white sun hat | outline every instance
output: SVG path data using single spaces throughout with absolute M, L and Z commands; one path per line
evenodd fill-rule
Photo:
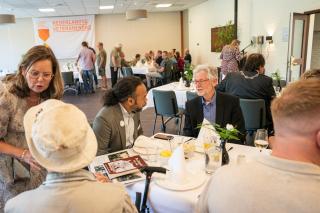
M 24 125 L 26 138 L 30 152 L 39 164 L 48 170 L 51 171 L 64 173 L 76 171 L 90 164 L 93 159 L 95 158 L 97 150 L 97 141 L 84 113 L 75 106 L 71 104 L 67 104 L 57 100 L 51 99 L 29 109 L 25 115 L 24 120 Z

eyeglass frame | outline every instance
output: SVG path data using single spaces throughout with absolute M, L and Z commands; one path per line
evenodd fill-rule
M 191 81 L 195 84 L 203 84 L 203 83 L 208 81 L 211 79 L 208 78 L 204 80 L 199 80 L 198 81 L 196 80 Z
M 30 70 L 26 72 L 30 74 L 30 78 L 35 80 L 39 79 L 42 74 L 42 78 L 46 80 L 51 80 L 54 76 L 53 72 L 52 74 L 51 72 L 50 75 L 50 79 L 49 77 L 45 77 L 46 74 L 48 74 L 50 73 L 36 71 L 37 70 L 32 70 L 30 72 Z M 38 76 L 37 77 L 33 76 L 32 72 L 33 74 L 34 72 L 38 72 Z

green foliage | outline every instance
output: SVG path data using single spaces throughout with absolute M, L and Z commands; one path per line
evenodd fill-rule
M 220 138 L 220 139 L 227 140 L 233 139 L 235 140 L 239 140 L 239 139 L 238 135 L 241 134 L 238 130 L 231 125 L 229 124 L 226 125 L 228 126 L 224 128 L 222 127 L 218 124 L 200 124 L 196 127 L 198 128 L 210 126 L 213 126 L 218 134 L 219 134 Z
M 220 53 L 224 45 L 228 44 L 232 43 L 231 42 L 235 37 L 235 30 L 234 23 L 233 25 L 231 20 L 226 23 L 226 26 L 220 28 L 217 33 L 217 41 L 216 39 L 217 51 Z
M 185 78 L 189 81 L 192 81 L 193 77 L 193 71 L 194 67 L 190 64 L 189 63 L 185 65 L 184 74 Z
M 281 77 L 279 73 L 279 69 L 278 69 L 273 73 L 272 72 L 271 77 L 275 80 L 280 81 L 281 79 Z

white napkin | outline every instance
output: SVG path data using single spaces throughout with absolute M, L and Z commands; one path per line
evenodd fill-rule
M 220 137 L 218 133 L 217 133 L 215 129 L 210 123 L 207 119 L 204 118 L 201 129 L 200 130 L 197 139 L 197 143 L 203 143 L 204 141 L 213 140 L 217 142 L 218 144 L 216 145 L 220 145 Z
M 170 180 L 175 183 L 180 184 L 182 184 L 186 182 L 187 180 L 187 175 L 186 162 L 185 160 L 183 147 L 181 144 L 180 146 L 176 148 L 169 160 L 168 163 L 168 164 L 170 171 Z
M 134 147 L 144 148 L 148 148 L 157 146 L 156 142 L 150 138 L 142 135 L 141 135 L 135 140 L 134 145 Z

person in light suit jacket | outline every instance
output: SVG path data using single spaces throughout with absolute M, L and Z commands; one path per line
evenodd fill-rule
M 97 155 L 101 155 L 121 150 L 132 147 L 136 138 L 143 133 L 140 121 L 140 115 L 139 113 L 146 104 L 146 100 L 147 90 L 140 78 L 131 76 L 123 78 L 111 89 L 107 91 L 103 99 L 104 101 L 104 106 L 98 113 L 95 118 L 93 124 L 93 129 L 98 141 L 98 148 Z
M 184 135 L 188 136 L 197 137 L 199 133 L 200 128 L 197 128 L 200 123 L 201 125 L 205 117 L 210 123 L 214 123 L 218 124 L 222 127 L 226 127 L 227 124 L 231 124 L 243 134 L 239 136 L 240 140 L 235 140 L 229 141 L 235 143 L 243 144 L 245 139 L 245 127 L 244 120 L 240 106 L 239 99 L 237 97 L 223 93 L 214 91 L 218 81 L 218 76 L 216 68 L 205 65 L 198 65 L 193 72 L 195 85 L 199 96 L 193 99 L 186 102 L 185 117 Z

